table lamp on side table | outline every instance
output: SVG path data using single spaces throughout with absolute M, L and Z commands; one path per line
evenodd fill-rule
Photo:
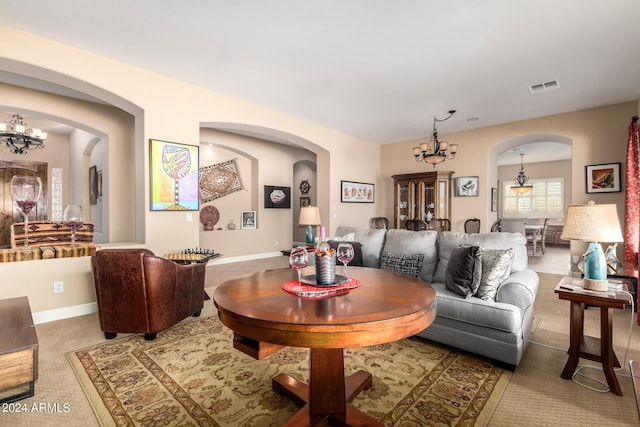
M 566 217 L 561 238 L 567 240 L 573 240 L 590 242 L 587 251 L 584 255 L 585 260 L 584 267 L 584 288 L 597 291 L 607 291 L 608 287 L 607 276 L 607 265 L 600 242 L 622 242 L 623 238 L 615 204 L 606 204 L 596 205 L 594 201 L 589 201 L 587 205 L 568 205 Z
M 313 229 L 312 226 L 321 224 L 320 214 L 318 206 L 307 206 L 301 208 L 300 213 L 299 221 L 299 225 L 306 225 L 306 244 L 310 245 L 314 243 Z

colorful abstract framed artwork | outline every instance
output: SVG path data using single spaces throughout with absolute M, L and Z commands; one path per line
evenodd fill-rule
M 199 168 L 198 147 L 194 146 L 158 140 L 150 138 L 150 211 L 199 211 Z
M 620 171 L 621 163 L 607 163 L 609 164 L 588 165 L 585 167 L 586 177 L 586 193 L 598 193 L 621 192 Z

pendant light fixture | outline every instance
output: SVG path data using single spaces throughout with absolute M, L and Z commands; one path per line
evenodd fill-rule
M 44 148 L 47 134 L 39 129 L 30 127 L 21 114 L 15 113 L 10 121 L 0 123 L 0 145 L 6 145 L 13 154 L 27 154 L 27 150 L 32 149 L 40 149 Z
M 524 154 L 520 154 L 521 158 L 521 169 L 518 175 L 514 180 L 514 184 L 510 187 L 512 191 L 520 194 L 528 192 L 533 189 L 533 185 L 528 183 L 529 179 L 525 174 L 523 163 L 523 158 Z
M 458 144 L 450 144 L 446 141 L 439 141 L 436 126 L 436 122 L 443 122 L 452 117 L 456 110 L 450 110 L 448 116 L 443 119 L 439 119 L 434 116 L 433 121 L 433 128 L 432 135 L 428 143 L 423 143 L 418 147 L 413 147 L 413 154 L 416 161 L 419 162 L 424 161 L 425 163 L 432 164 L 434 168 L 438 164 L 443 162 L 447 159 L 451 159 L 455 158 L 458 148 Z

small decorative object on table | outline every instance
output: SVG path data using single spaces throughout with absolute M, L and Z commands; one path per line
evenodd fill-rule
M 352 244 L 347 242 L 343 242 L 338 245 L 337 250 L 337 259 L 343 263 L 343 274 L 346 278 L 347 274 L 347 264 L 353 260 L 354 256 L 354 250 Z
M 32 176 L 14 175 L 11 180 L 11 192 L 16 206 L 24 218 L 24 230 L 25 236 L 23 251 L 29 251 L 28 242 L 29 242 L 28 233 L 29 226 L 28 221 L 29 214 L 36 205 L 42 193 L 42 183 L 40 177 Z
M 227 228 L 230 230 L 235 230 L 236 228 L 236 224 L 235 224 L 233 219 L 230 219 L 227 225 Z
M 327 242 L 321 242 L 316 251 L 316 286 L 333 286 L 336 281 L 336 251 L 330 247 Z
M 298 277 L 298 285 L 301 285 L 301 270 L 307 267 L 309 262 L 308 257 L 308 252 L 304 246 L 299 246 L 291 250 L 289 262 L 292 268 L 297 271 Z
M 70 247 L 76 247 L 75 231 L 83 227 L 83 219 L 82 206 L 74 204 L 69 204 L 65 209 L 63 215 L 63 220 L 65 224 L 71 229 L 71 240 Z

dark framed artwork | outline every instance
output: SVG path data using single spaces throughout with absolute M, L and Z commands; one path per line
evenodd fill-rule
M 310 197 L 306 196 L 301 196 L 300 199 L 300 207 L 305 207 L 310 206 Z
M 374 203 L 375 192 L 375 188 L 374 184 L 358 182 L 348 181 L 343 180 L 341 183 L 341 202 L 348 203 Z
M 585 167 L 586 179 L 586 193 L 598 193 L 621 192 L 620 171 L 620 167 L 621 163 L 607 163 L 609 164 L 588 165 Z
M 497 210 L 497 201 L 498 195 L 497 188 L 491 188 L 491 212 L 496 212 Z
M 158 140 L 150 139 L 149 151 L 150 155 L 150 211 L 199 211 L 199 171 L 198 146 L 194 146 Z
M 264 208 L 269 208 L 290 209 L 291 205 L 290 195 L 291 191 L 290 187 L 272 186 L 264 185 Z
M 256 229 L 256 225 L 257 221 L 256 216 L 256 211 L 242 211 L 241 225 L 241 229 Z
M 468 176 L 466 177 L 458 177 L 456 180 L 456 197 L 475 197 L 479 196 L 479 176 Z
M 97 205 L 98 195 L 98 177 L 97 166 L 94 165 L 89 168 L 89 185 L 90 201 L 90 205 Z

